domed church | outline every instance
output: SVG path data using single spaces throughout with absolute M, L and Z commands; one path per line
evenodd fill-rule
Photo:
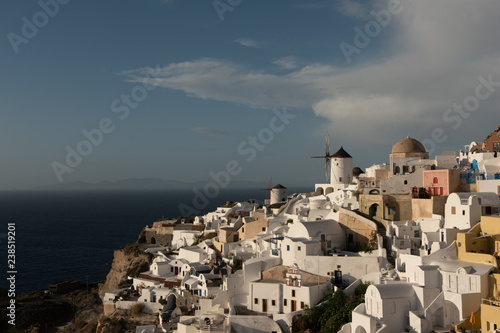
M 411 167 L 412 162 L 425 159 L 429 159 L 429 153 L 425 149 L 422 143 L 415 139 L 408 136 L 408 137 L 403 139 L 399 141 L 393 146 L 392 151 L 390 155 L 390 161 L 391 173 L 395 175 L 400 174 L 406 174 L 410 173 L 415 172 L 414 166 Z

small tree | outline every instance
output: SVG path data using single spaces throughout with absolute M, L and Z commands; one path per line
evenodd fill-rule
M 232 273 L 236 272 L 237 270 L 242 269 L 242 262 L 243 264 L 242 260 L 238 259 L 236 256 L 233 260 L 232 271 Z
M 131 314 L 134 316 L 136 316 L 143 312 L 144 307 L 144 304 L 142 303 L 135 303 L 131 308 Z

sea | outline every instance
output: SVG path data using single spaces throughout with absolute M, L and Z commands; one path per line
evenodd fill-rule
M 195 195 L 192 190 L 173 190 L 135 191 L 0 191 L 0 254 L 3 258 L 0 262 L 5 277 L 1 280 L 0 288 L 8 289 L 7 272 L 12 270 L 7 267 L 7 228 L 10 223 L 15 224 L 15 282 L 16 294 L 32 291 L 48 289 L 49 284 L 62 281 L 73 280 L 95 282 L 104 280 L 111 267 L 114 250 L 137 240 L 139 234 L 144 227 L 162 218 L 176 218 L 182 214 L 178 205 L 183 204 L 194 208 L 193 200 Z M 244 201 L 248 199 L 264 200 L 267 192 L 259 189 L 224 189 L 204 206 L 200 207 L 198 215 L 203 215 L 228 201 Z M 296 190 L 301 193 L 310 190 L 305 188 Z

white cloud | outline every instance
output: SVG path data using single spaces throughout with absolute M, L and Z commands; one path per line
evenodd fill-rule
M 296 57 L 290 56 L 286 56 L 288 57 L 283 57 L 273 61 L 273 63 L 283 68 L 288 69 L 294 69 L 298 67 L 297 61 Z
M 328 126 L 333 134 L 352 141 L 390 143 L 410 132 L 426 136 L 434 127 L 441 126 L 452 140 L 465 132 L 470 136 L 485 132 L 484 125 L 496 121 L 499 107 L 500 86 L 489 99 L 480 102 L 480 109 L 463 121 L 464 125 L 455 131 L 443 118 L 445 111 L 456 103 L 462 103 L 467 96 L 474 95 L 479 76 L 487 77 L 491 73 L 494 82 L 500 82 L 500 34 L 500 21 L 497 17 L 500 10 L 500 1 L 471 2 L 464 0 L 443 0 L 430 2 L 416 1 L 403 3 L 404 8 L 401 13 L 393 16 L 390 24 L 386 29 L 397 32 L 387 45 L 384 58 L 361 63 L 355 57 L 350 67 L 337 67 L 327 64 L 312 64 L 296 69 L 291 73 L 279 75 L 250 70 L 228 61 L 212 59 L 202 59 L 181 63 L 171 64 L 161 69 L 160 86 L 181 91 L 198 98 L 232 102 L 263 108 L 287 106 L 312 109 L 316 115 L 328 119 Z M 141 69 L 123 73 L 135 80 L 140 80 L 148 73 Z M 295 63 L 287 57 L 274 61 L 279 65 L 292 69 Z M 379 35 L 361 52 L 369 54 Z M 344 41 L 353 44 L 352 39 Z
M 150 79 L 148 83 L 172 89 L 183 91 L 191 96 L 203 99 L 211 99 L 249 105 L 253 107 L 266 108 L 280 107 L 287 105 L 293 107 L 310 107 L 312 102 L 320 98 L 322 94 L 300 77 L 296 77 L 294 72 L 289 76 L 278 76 L 256 71 L 252 71 L 231 62 L 213 59 L 200 59 L 192 61 L 171 64 L 162 68 L 154 69 L 157 73 L 155 79 Z M 142 68 L 135 70 L 122 72 L 121 74 L 128 76 L 132 82 L 143 82 L 144 78 L 150 76 L 148 69 Z
M 234 42 L 238 43 L 243 46 L 250 47 L 258 48 L 260 47 L 260 43 L 255 40 L 251 39 L 242 39 L 244 38 L 240 39 L 234 40 Z

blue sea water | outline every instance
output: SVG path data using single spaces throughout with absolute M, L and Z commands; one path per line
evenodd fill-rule
M 10 191 L 0 192 L 0 235 L 7 233 L 7 223 L 14 222 L 16 226 L 16 293 L 47 289 L 50 283 L 67 280 L 79 280 L 85 283 L 87 276 L 90 282 L 104 280 L 113 260 L 113 251 L 124 245 L 135 241 L 143 227 L 154 222 L 163 216 L 175 218 L 181 214 L 178 207 L 181 202 L 192 207 L 194 193 L 190 190 L 168 190 L 164 191 L 77 191 L 73 192 L 57 191 Z M 259 200 L 263 200 L 267 192 L 257 189 L 234 189 L 221 191 L 198 215 L 211 211 L 228 200 L 243 201 L 251 198 Z M 7 247 L 5 238 L 0 238 L 0 257 L 3 257 L 0 268 L 6 275 L 7 269 Z M 3 289 L 7 287 L 6 276 L 0 284 Z

